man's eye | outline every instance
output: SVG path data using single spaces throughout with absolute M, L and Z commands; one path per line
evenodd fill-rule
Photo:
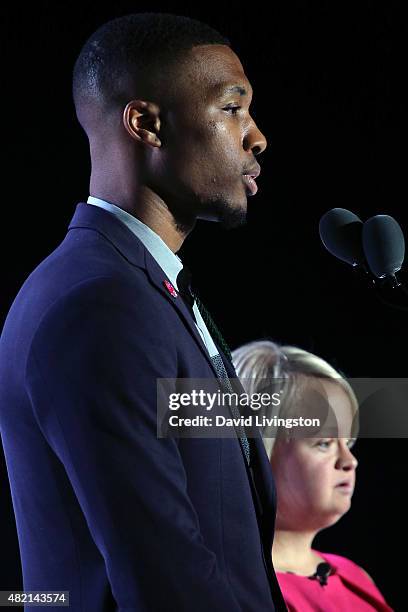
M 226 108 L 225 106 L 223 110 L 227 110 L 225 111 L 231 112 L 231 114 L 236 114 L 239 109 L 240 111 L 241 107 L 239 106 L 227 106 Z

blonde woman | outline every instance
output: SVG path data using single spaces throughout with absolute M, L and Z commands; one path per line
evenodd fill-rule
M 294 432 L 281 427 L 273 431 L 266 425 L 262 432 L 276 483 L 278 499 L 275 534 L 272 556 L 279 583 L 289 611 L 304 612 L 328 612 L 341 611 L 366 612 L 391 610 L 373 581 L 364 570 L 347 558 L 317 551 L 311 547 L 317 533 L 335 523 L 349 510 L 354 489 L 357 461 L 352 452 L 355 437 L 357 405 L 356 397 L 347 381 L 329 364 L 315 355 L 296 347 L 277 345 L 270 341 L 256 341 L 238 348 L 232 353 L 236 371 L 248 393 L 281 390 L 280 405 L 268 417 L 291 418 L 305 411 L 309 414 L 315 404 L 324 396 L 337 422 L 338 431 L 329 438 L 327 429 L 301 437 Z

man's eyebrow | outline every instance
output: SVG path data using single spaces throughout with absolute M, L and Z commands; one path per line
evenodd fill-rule
M 237 85 L 229 87 L 228 87 L 225 92 L 226 93 L 238 93 L 242 96 L 244 96 L 248 95 L 248 94 L 247 90 L 244 87 Z
M 231 85 L 226 87 L 224 86 L 219 86 L 218 88 L 220 95 L 224 96 L 229 94 L 232 93 L 237 93 L 241 96 L 247 96 L 248 92 L 246 88 L 241 85 Z

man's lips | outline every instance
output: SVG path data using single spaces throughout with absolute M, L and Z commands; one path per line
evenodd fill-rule
M 247 194 L 250 195 L 254 195 L 258 192 L 258 187 L 253 177 L 249 175 L 243 175 L 243 182 L 245 183 L 247 190 Z
M 258 192 L 258 187 L 255 180 L 260 174 L 260 169 L 259 164 L 253 168 L 247 171 L 243 175 L 243 180 L 247 188 L 248 195 L 254 195 Z

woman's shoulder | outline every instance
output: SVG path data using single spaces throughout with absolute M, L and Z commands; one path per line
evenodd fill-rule
M 367 572 L 360 566 L 349 558 L 337 554 L 322 552 L 315 550 L 314 552 L 330 564 L 339 574 L 351 577 L 360 577 L 373 583 L 374 582 Z
M 314 550 L 315 553 L 329 563 L 334 567 L 338 569 L 358 569 L 360 572 L 362 568 L 356 563 L 350 559 L 346 557 L 337 554 L 318 551 Z
M 344 583 L 348 583 L 375 598 L 385 605 L 382 609 L 391 610 L 386 604 L 382 595 L 372 578 L 363 568 L 353 561 L 343 556 L 331 553 L 323 553 L 317 550 L 313 551 L 330 564 L 334 570 Z

